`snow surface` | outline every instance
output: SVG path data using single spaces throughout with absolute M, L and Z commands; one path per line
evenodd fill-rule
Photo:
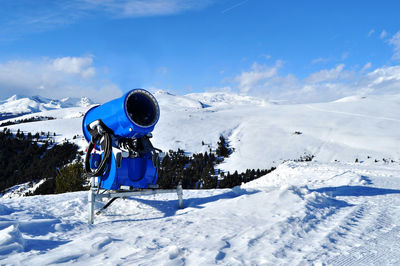
M 14 95 L 9 98 L 0 102 L 0 119 L 2 113 L 6 115 L 12 115 L 14 116 L 23 114 L 34 113 L 50 110 L 65 108 L 70 107 L 87 107 L 93 104 L 91 100 L 86 97 L 78 98 L 66 98 L 59 100 L 54 100 L 39 96 L 27 97 L 16 95 Z
M 400 95 L 380 96 L 373 95 L 361 97 L 350 97 L 333 102 L 313 104 L 282 105 L 270 104 L 255 98 L 225 93 L 190 94 L 185 96 L 178 96 L 159 90 L 155 95 L 160 105 L 161 114 L 160 119 L 153 133 L 153 144 L 164 151 L 182 149 L 191 153 L 215 150 L 220 135 L 224 135 L 235 152 L 219 167 L 228 171 L 244 171 L 248 169 L 264 169 L 278 165 L 288 159 L 294 160 L 306 155 L 314 155 L 316 160 L 323 162 L 343 161 L 348 162 L 363 161 L 373 163 L 384 158 L 388 160 L 400 161 Z M 82 147 L 86 146 L 81 129 L 82 118 L 88 107 L 72 107 L 26 115 L 17 119 L 26 118 L 36 115 L 56 117 L 52 120 L 6 126 L 15 132 L 19 129 L 25 132 L 57 132 L 56 141 L 71 140 Z M 302 134 L 295 134 L 296 130 Z M 14 121 L 11 119 L 3 121 Z
M 45 179 L 41 179 L 41 180 L 34 181 L 16 185 L 8 189 L 7 189 L 2 193 L 0 193 L 0 197 L 7 198 L 15 198 L 22 197 L 27 193 L 33 193 L 40 185 L 44 183 Z
M 159 91 L 154 94 L 160 103 L 161 117 L 153 133 L 153 145 L 166 151 L 181 148 L 188 152 L 202 152 L 215 149 L 220 134 L 224 135 L 235 152 L 218 167 L 227 171 L 277 167 L 275 171 L 266 176 L 231 190 L 184 191 L 184 209 L 177 210 L 177 195 L 144 196 L 136 199 L 118 200 L 103 214 L 97 217 L 93 226 L 87 226 L 87 191 L 45 196 L 0 198 L 0 264 L 44 265 L 53 264 L 159 265 L 205 265 L 212 264 L 235 265 L 290 264 L 399 265 L 400 258 L 400 95 L 372 95 L 347 97 L 333 102 L 310 104 L 280 105 L 245 96 L 226 93 L 193 94 L 178 96 Z M 57 132 L 56 141 L 70 140 L 84 148 L 86 144 L 81 131 L 82 117 L 89 107 L 70 107 L 30 114 L 19 118 L 35 116 L 51 116 L 57 119 L 8 126 L 14 133 L 19 129 L 26 132 Z M 305 155 L 315 155 L 312 163 L 286 161 L 297 159 Z M 106 203 L 98 202 L 98 209 Z
M 57 264 L 100 265 L 208 265 L 212 264 L 233 265 L 321 264 L 338 265 L 400 265 L 400 164 L 378 164 L 374 165 L 335 163 L 302 163 L 286 162 L 269 175 L 231 190 L 184 190 L 184 209 L 178 209 L 177 197 L 174 193 L 136 198 L 118 199 L 102 214 L 96 217 L 94 225 L 87 225 L 87 192 L 68 193 L 59 195 L 38 196 L 9 199 L 0 198 L 0 264 L 42 265 Z M 98 209 L 106 202 L 97 202 Z

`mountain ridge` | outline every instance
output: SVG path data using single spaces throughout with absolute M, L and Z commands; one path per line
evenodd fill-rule
M 45 97 L 37 95 L 29 96 L 14 94 L 14 95 L 4 100 L 0 100 L 0 120 L 3 120 L 17 117 L 28 114 L 65 108 L 76 107 L 87 107 L 95 103 L 87 97 L 83 97 L 79 98 L 71 97 L 64 98 L 60 100 L 56 99 L 52 99 Z

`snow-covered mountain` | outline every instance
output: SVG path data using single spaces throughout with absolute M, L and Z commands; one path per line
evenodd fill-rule
M 43 97 L 39 96 L 34 96 L 30 97 L 24 96 L 14 95 L 9 98 L 5 100 L 0 101 L 0 120 L 15 117 L 26 114 L 64 108 L 73 107 L 88 107 L 94 103 L 87 97 L 77 98 L 65 98 L 60 100 L 56 100 Z
M 155 95 L 160 105 L 161 115 L 153 133 L 153 142 L 155 146 L 167 151 L 181 149 L 190 152 L 203 152 L 215 148 L 220 135 L 225 136 L 235 151 L 220 167 L 228 171 L 244 171 L 248 168 L 252 169 L 273 167 L 286 160 L 299 158 L 304 155 L 314 155 L 316 160 L 324 162 L 344 161 L 345 162 L 382 160 L 383 158 L 400 162 L 400 95 L 376 95 L 347 97 L 333 102 L 310 104 L 272 104 L 256 98 L 226 93 L 191 94 L 183 96 L 175 95 L 159 90 Z M 75 135 L 82 136 L 81 127 L 82 117 L 89 107 L 70 107 L 60 108 L 22 116 L 19 119 L 40 115 L 57 118 L 53 120 L 7 126 L 12 130 L 20 130 L 28 132 L 39 132 L 43 130 L 57 133 L 58 141 L 66 139 L 77 142 L 83 149 L 87 143 L 81 138 L 72 139 Z
M 242 265 L 315 264 L 400 265 L 400 95 L 370 95 L 348 97 L 331 102 L 308 104 L 277 104 L 246 96 L 227 93 L 199 93 L 180 96 L 160 91 L 154 94 L 160 105 L 161 117 L 153 133 L 153 145 L 166 151 L 181 148 L 188 152 L 200 152 L 215 148 L 220 134 L 224 135 L 234 150 L 233 154 L 217 167 L 227 171 L 277 167 L 274 172 L 234 189 L 218 190 L 184 191 L 184 209 L 178 211 L 176 195 L 170 194 L 118 200 L 101 215 L 96 217 L 94 226 L 87 226 L 87 192 L 82 192 L 24 198 L 0 198 L 0 264 L 88 264 L 157 265 L 161 264 L 180 265 Z M 25 119 L 36 115 L 53 117 L 57 119 L 6 126 L 15 132 L 19 130 L 34 132 L 43 130 L 57 133 L 56 141 L 67 139 L 78 144 L 83 150 L 87 143 L 82 136 L 81 127 L 82 117 L 89 107 L 68 107 L 20 116 Z M 315 155 L 313 162 L 292 162 L 304 155 Z M 97 202 L 96 209 L 104 206 L 105 202 Z

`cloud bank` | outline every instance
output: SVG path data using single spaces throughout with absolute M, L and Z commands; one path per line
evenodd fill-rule
M 4 1 L 0 9 L 0 41 L 8 41 L 16 39 L 27 33 L 34 33 L 41 32 L 73 24 L 85 18 L 91 18 L 95 16 L 101 16 L 111 18 L 131 18 L 153 16 L 162 16 L 179 14 L 184 12 L 203 9 L 218 1 L 214 0 L 112 0 L 59 0 L 55 1 L 49 0 L 40 1 L 40 5 L 36 1 L 22 0 L 16 0 L 14 1 Z
M 283 75 L 279 73 L 283 65 L 283 61 L 277 60 L 274 65 L 260 64 L 254 61 L 249 70 L 244 70 L 233 78 L 223 80 L 229 80 L 231 84 L 231 90 L 244 94 L 274 100 L 293 103 L 320 102 L 330 101 L 349 96 L 356 95 L 379 94 L 400 94 L 400 65 L 396 65 L 397 61 L 400 60 L 400 30 L 391 37 L 384 41 L 393 47 L 393 51 L 392 60 L 394 64 L 380 67 L 373 70 L 371 62 L 366 62 L 363 67 L 357 66 L 353 66 L 347 67 L 342 63 L 330 68 L 326 68 L 310 74 L 307 77 L 300 79 L 293 74 Z M 327 62 L 325 58 L 318 58 L 310 62 L 313 64 Z M 384 29 L 379 36 L 384 39 L 388 34 Z M 348 53 L 344 53 L 341 57 L 347 57 Z M 372 35 L 375 31 L 371 30 L 368 35 Z
M 84 10 L 98 10 L 103 11 L 118 17 L 132 17 L 155 16 L 171 15 L 180 13 L 191 10 L 199 10 L 204 8 L 216 1 L 210 0 L 204 0 L 200 1 L 196 0 L 118 0 L 114 1 L 106 0 L 85 0 L 76 6 Z
M 16 94 L 27 95 L 38 95 L 60 99 L 66 97 L 79 97 L 86 96 L 96 101 L 102 102 L 116 97 L 122 94 L 118 86 L 107 80 L 99 78 L 96 74 L 96 69 L 93 65 L 93 57 L 88 56 L 84 57 L 71 57 L 49 58 L 43 58 L 29 61 L 13 60 L 15 61 L 0 62 L 0 91 L 3 98 Z
M 310 75 L 302 80 L 292 74 L 284 75 L 279 74 L 279 68 L 282 63 L 277 63 L 273 66 L 261 65 L 255 62 L 249 71 L 244 71 L 233 79 L 232 87 L 237 89 L 239 93 L 260 97 L 271 100 L 275 100 L 293 103 L 318 102 L 333 101 L 347 96 L 356 95 L 379 94 L 400 94 L 400 66 L 386 66 L 367 72 L 371 67 L 371 63 L 366 63 L 360 70 L 347 70 L 345 65 L 341 64 L 329 69 L 323 69 Z
M 394 52 L 392 59 L 395 60 L 400 60 L 400 31 L 399 31 L 388 41 L 389 43 L 389 44 L 393 46 Z

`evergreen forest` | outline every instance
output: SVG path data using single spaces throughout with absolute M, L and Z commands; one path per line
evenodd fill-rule
M 73 161 L 77 158 L 78 146 L 74 144 L 67 142 L 60 144 L 50 144 L 49 137 L 50 133 L 45 134 L 43 131 L 42 134 L 37 133 L 33 135 L 31 133 L 25 134 L 18 130 L 16 134 L 12 134 L 9 129 L 5 128 L 0 133 L 0 192 L 15 185 L 37 180 L 45 179 L 54 181 L 60 168 Z M 50 181 L 45 186 L 51 186 L 45 191 L 55 191 L 55 182 Z
M 0 135 L 0 188 L 0 192 L 4 192 L 8 188 L 18 184 L 29 182 L 35 182 L 46 179 L 36 190 L 26 195 L 32 195 L 62 193 L 70 191 L 77 191 L 87 189 L 88 181 L 83 170 L 83 165 L 78 154 L 78 146 L 67 141 L 61 144 L 53 144 L 55 134 L 40 132 L 35 134 L 29 133 L 25 134 L 18 130 L 14 135 L 9 129 L 4 128 Z M 160 165 L 159 174 L 157 181 L 159 188 L 164 189 L 176 188 L 180 181 L 184 189 L 198 189 L 231 188 L 253 180 L 274 170 L 275 168 L 259 170 L 249 169 L 242 173 L 234 172 L 222 172 L 217 166 L 232 153 L 232 148 L 230 148 L 224 137 L 220 136 L 215 153 L 211 149 L 206 153 L 187 154 L 182 150 L 167 152 Z

